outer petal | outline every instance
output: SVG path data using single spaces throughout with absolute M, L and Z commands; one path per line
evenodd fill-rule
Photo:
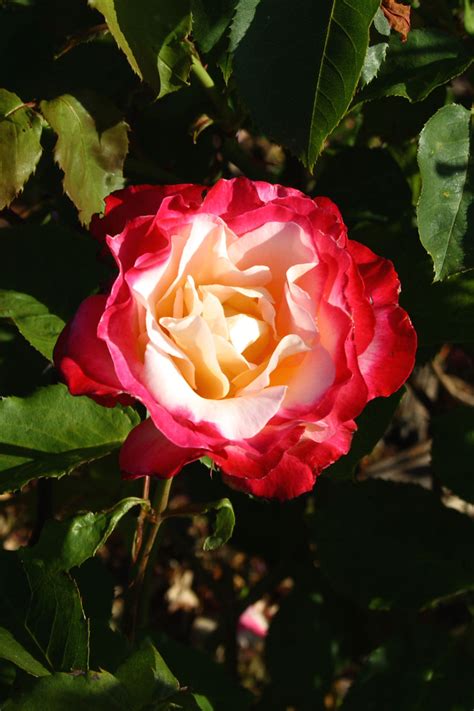
M 184 465 L 201 457 L 205 453 L 203 450 L 178 447 L 165 437 L 155 426 L 150 417 L 132 430 L 122 447 L 120 453 L 120 467 L 126 478 L 135 478 L 143 476 L 154 475 L 164 478 L 169 478 L 179 473 Z
M 88 298 L 82 303 L 71 322 L 66 326 L 59 338 L 54 351 L 54 362 L 68 386 L 70 391 L 73 395 L 87 395 L 104 405 L 114 406 L 117 401 L 126 404 L 133 402 L 132 398 L 125 395 L 116 374 L 110 354 L 105 342 L 98 338 L 97 333 L 98 324 L 104 310 L 107 296 L 97 295 Z
M 371 341 L 358 359 L 360 370 L 369 390 L 369 399 L 379 396 L 387 396 L 393 393 L 406 381 L 414 366 L 417 343 L 416 333 L 407 314 L 398 304 L 398 295 L 400 288 L 398 277 L 390 261 L 379 257 L 366 247 L 356 242 L 349 241 L 348 246 L 357 265 L 365 287 L 365 294 L 373 308 L 375 319 L 374 334 Z
M 190 207 L 197 208 L 201 201 L 204 187 L 192 184 L 180 184 L 178 185 L 164 186 L 144 185 L 132 186 L 113 193 L 106 199 L 105 215 L 101 219 L 98 214 L 94 216 L 90 228 L 92 233 L 99 239 L 103 240 L 106 235 L 115 235 L 123 230 L 127 222 L 136 217 L 143 216 L 155 215 L 164 199 L 171 196 L 174 200 L 174 206 L 184 211 Z
M 272 467 L 266 476 L 259 478 L 241 478 L 225 475 L 225 464 L 223 468 L 225 481 L 234 488 L 257 496 L 282 500 L 292 499 L 311 490 L 320 472 L 338 459 L 349 450 L 355 425 L 354 421 L 350 421 L 340 426 L 337 432 L 327 440 L 322 442 L 317 442 L 313 440 L 309 431 L 299 441 L 284 454 L 276 466 Z

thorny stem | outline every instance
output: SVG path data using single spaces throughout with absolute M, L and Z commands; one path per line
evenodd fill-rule
M 130 636 L 133 643 L 138 629 L 145 625 L 148 615 L 148 604 L 150 596 L 150 587 L 151 577 L 148 567 L 159 529 L 164 519 L 162 515 L 167 507 L 172 479 L 158 479 L 153 497 L 153 519 L 148 529 L 148 534 L 144 543 L 140 548 L 136 565 L 136 573 L 132 585 L 131 620 L 131 629 Z

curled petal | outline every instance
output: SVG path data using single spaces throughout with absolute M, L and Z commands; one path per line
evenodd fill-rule
M 68 386 L 71 393 L 75 395 L 88 395 L 105 406 L 113 406 L 118 402 L 129 404 L 134 400 L 123 392 L 122 385 L 117 377 L 109 351 L 105 342 L 98 337 L 97 330 L 99 321 L 104 311 L 107 296 L 97 295 L 88 298 L 82 303 L 73 319 L 65 328 L 59 338 L 54 351 L 54 363 Z
M 147 419 L 131 431 L 122 447 L 120 454 L 120 466 L 125 478 L 135 478 L 145 476 L 156 476 L 164 478 L 169 478 L 179 473 L 184 465 L 201 457 L 205 452 L 198 449 L 178 447 L 165 437 L 155 426 L 151 419 Z

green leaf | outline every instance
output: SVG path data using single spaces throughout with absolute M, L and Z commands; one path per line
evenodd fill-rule
M 60 571 L 67 572 L 73 567 L 80 566 L 88 559 L 94 556 L 100 547 L 103 546 L 123 516 L 133 507 L 146 504 L 145 500 L 134 497 L 128 497 L 119 502 L 112 508 L 104 512 L 89 512 L 77 515 L 70 519 L 63 521 L 51 520 L 47 522 L 42 532 L 40 541 L 27 552 L 36 559 L 40 559 L 51 573 Z
M 216 663 L 210 655 L 187 644 L 180 643 L 160 633 L 156 640 L 157 645 L 162 652 L 168 663 L 177 675 L 182 685 L 189 687 L 205 697 L 216 711 L 223 709 L 227 711 L 246 711 L 250 709 L 252 697 L 248 691 L 238 684 L 237 680 L 227 671 L 223 664 Z
M 0 549 L 0 625 L 9 632 L 20 646 L 28 652 L 37 660 L 41 667 L 46 668 L 49 664 L 44 652 L 30 629 L 26 626 L 25 622 L 30 602 L 31 593 L 26 574 L 17 552 L 4 551 Z
M 123 187 L 123 165 L 128 149 L 127 125 L 115 107 L 105 98 L 89 92 L 78 92 L 74 95 L 66 94 L 49 101 L 41 101 L 41 110 L 58 137 L 55 149 L 55 158 L 64 173 L 64 189 L 79 210 L 79 219 L 83 224 L 88 225 L 93 214 L 102 212 L 104 207 L 104 198 L 115 190 Z
M 81 301 L 95 289 L 104 276 L 104 270 L 97 260 L 97 245 L 92 239 L 51 223 L 41 226 L 33 225 L 2 229 L 2 258 L 0 262 L 0 317 L 11 318 L 24 337 L 43 355 L 51 361 L 54 346 L 66 319 L 74 313 Z M 69 268 L 74 263 L 74 269 Z
M 406 43 L 402 43 L 396 33 L 391 35 L 385 60 L 377 76 L 372 82 L 357 93 L 353 105 L 387 96 L 400 96 L 413 101 L 423 100 L 437 87 L 464 72 L 473 60 L 472 54 L 463 42 L 454 36 L 432 29 L 410 30 Z
M 438 629 L 425 622 L 418 625 L 412 625 L 373 651 L 349 690 L 340 711 L 401 711 L 425 711 L 472 711 L 474 703 L 474 690 L 472 682 L 472 671 L 473 659 L 468 638 L 451 636 L 442 629 Z
M 191 0 L 174 0 L 170 2 L 163 0 L 135 0 L 132 5 L 128 0 L 88 0 L 92 6 L 102 13 L 117 44 L 125 54 L 133 70 L 157 92 L 159 98 L 180 88 L 187 83 L 191 66 L 191 45 L 187 40 L 192 25 Z
M 0 551 L 0 625 L 7 630 L 21 647 L 39 663 L 36 669 L 31 666 L 27 669 L 22 660 L 12 660 L 30 673 L 36 674 L 40 667 L 68 671 L 73 668 L 87 669 L 88 655 L 88 624 L 85 618 L 76 584 L 67 573 L 52 574 L 42 561 L 33 557 L 30 549 L 23 548 L 16 552 Z
M 9 701 L 4 707 L 5 711 L 37 711 L 42 708 L 46 711 L 64 711 L 68 709 L 76 711 L 128 711 L 131 707 L 131 699 L 119 680 L 109 673 L 104 671 L 98 672 L 93 671 L 86 674 L 75 674 L 57 673 L 36 682 L 30 691 L 26 691 L 17 698 Z
M 179 690 L 179 682 L 172 673 L 155 647 L 149 639 L 144 639 L 137 650 L 117 669 L 116 676 L 128 691 L 133 701 L 130 707 L 131 711 L 138 711 L 149 704 L 155 704 L 172 696 Z
M 261 0 L 239 0 L 236 6 L 235 13 L 232 22 L 230 32 L 230 38 L 229 51 L 233 53 L 236 49 L 252 23 L 258 5 Z
M 49 675 L 50 672 L 27 651 L 13 636 L 7 629 L 0 627 L 0 658 L 8 660 L 31 675 L 39 677 Z
M 474 161 L 470 149 L 474 139 L 471 112 L 460 105 L 453 104 L 441 108 L 426 124 L 420 136 L 418 158 L 422 182 L 422 190 L 417 208 L 418 225 L 422 244 L 433 259 L 436 280 L 442 280 L 452 275 L 474 267 Z
M 20 488 L 32 479 L 39 477 L 60 477 L 72 471 L 81 464 L 103 456 L 120 446 L 129 432 L 139 421 L 138 415 L 131 408 L 104 408 L 86 397 L 71 397 L 64 385 L 54 385 L 39 390 L 29 397 L 23 399 L 15 397 L 5 398 L 0 404 L 0 492 L 10 491 Z
M 298 5 L 297 20 L 294 7 L 285 0 L 260 0 L 252 23 L 237 47 L 234 57 L 234 74 L 243 98 L 261 130 L 277 141 L 285 145 L 311 168 L 314 164 L 326 139 L 344 115 L 352 99 L 363 65 L 368 45 L 370 24 L 379 5 L 378 0 L 352 4 L 349 0 L 302 0 Z
M 64 321 L 56 315 L 49 312 L 47 307 L 29 295 L 12 291 L 0 290 L 0 315 L 7 318 L 11 318 L 24 338 L 49 360 L 52 360 L 54 346 L 65 325 Z
M 377 75 L 385 59 L 389 43 L 383 42 L 368 47 L 366 55 L 362 69 L 360 78 L 362 87 L 369 84 Z
M 193 32 L 193 36 L 200 48 L 205 53 L 210 52 L 223 36 L 231 21 L 234 12 L 235 0 L 192 0 Z
M 462 407 L 432 418 L 432 426 L 433 441 L 432 448 L 432 468 L 438 479 L 443 485 L 465 500 L 474 503 L 474 472 L 473 468 L 474 456 L 474 409 L 466 407 Z
M 74 669 L 87 670 L 89 661 L 89 625 L 84 613 L 78 587 L 71 576 L 63 572 L 53 573 L 41 559 L 35 558 L 32 550 L 24 548 L 19 553 L 30 585 L 31 597 L 25 621 L 25 625 L 48 661 L 52 669 L 59 671 L 70 671 Z
M 22 188 L 35 169 L 40 158 L 42 151 L 40 140 L 42 129 L 41 119 L 37 114 L 24 104 L 17 95 L 4 89 L 0 89 L 0 210 L 9 205 Z
M 388 398 L 377 398 L 368 403 L 361 414 L 356 420 L 357 428 L 348 454 L 342 457 L 338 461 L 323 472 L 323 476 L 340 479 L 346 479 L 352 476 L 357 465 L 363 457 L 371 453 L 375 446 L 383 436 L 388 428 L 396 410 L 404 393 L 403 387 Z
M 326 482 L 327 488 L 320 487 L 317 510 L 312 522 L 322 572 L 328 579 L 337 592 L 356 601 L 359 605 L 377 609 L 397 607 L 415 609 L 433 602 L 440 598 L 474 587 L 474 562 L 472 556 L 474 541 L 474 523 L 466 516 L 443 506 L 433 494 L 416 485 L 396 484 L 387 481 L 369 480 L 358 484 Z
M 225 544 L 231 538 L 235 523 L 235 516 L 231 502 L 228 498 L 224 498 L 218 501 L 206 504 L 202 512 L 205 513 L 215 512 L 216 516 L 212 533 L 204 540 L 203 548 L 205 551 L 214 550 Z

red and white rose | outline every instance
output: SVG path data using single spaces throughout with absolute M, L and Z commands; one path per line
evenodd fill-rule
M 103 237 L 120 270 L 109 294 L 88 297 L 64 331 L 56 346 L 55 361 L 72 394 L 85 394 L 106 405 L 137 400 L 144 404 L 150 416 L 129 434 L 121 452 L 121 468 L 130 475 L 174 476 L 186 463 L 206 455 L 220 467 L 230 485 L 259 496 L 288 499 L 311 489 L 319 472 L 349 450 L 357 416 L 371 398 L 390 395 L 402 385 L 413 367 L 417 337 L 406 313 L 398 305 L 399 281 L 391 263 L 349 238 L 338 208 L 327 198 L 312 199 L 293 189 L 242 179 L 220 180 L 211 190 L 198 185 L 136 186 L 109 196 L 104 219 L 94 221 L 93 230 Z

